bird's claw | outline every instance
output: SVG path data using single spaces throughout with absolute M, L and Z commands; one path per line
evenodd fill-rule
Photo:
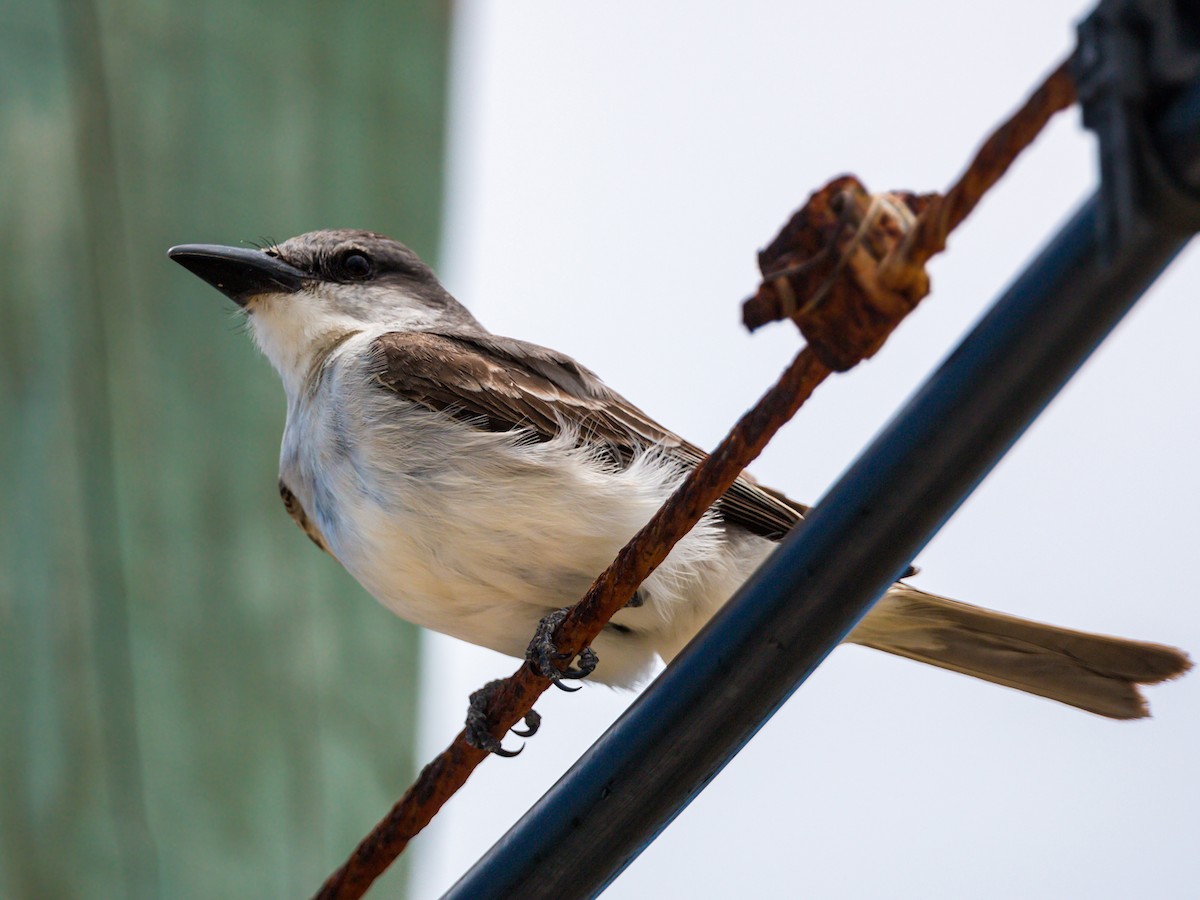
M 567 657 L 556 648 L 554 641 L 554 632 L 568 614 L 570 608 L 563 608 L 549 613 L 541 619 L 534 637 L 526 651 L 526 659 L 537 672 L 550 680 L 559 689 L 569 692 L 576 691 L 579 687 L 569 687 L 563 683 L 564 679 L 582 679 L 591 674 L 598 664 L 598 655 L 588 646 L 579 651 L 577 668 L 560 669 L 558 664 Z
M 470 695 L 469 707 L 465 727 L 465 736 L 467 743 L 476 748 L 501 757 L 510 758 L 517 756 L 523 751 L 524 745 L 514 751 L 504 749 L 500 740 L 491 734 L 492 724 L 487 712 L 488 705 L 497 688 L 502 684 L 504 680 L 494 680 Z M 536 711 L 531 709 L 523 716 L 526 728 L 522 730 L 513 728 L 511 732 L 522 737 L 530 737 L 537 733 L 541 723 L 541 717 Z
M 524 715 L 525 729 L 511 728 L 512 733 L 521 737 L 531 737 L 535 735 L 540 728 L 541 722 L 541 717 L 539 713 L 531 709 Z

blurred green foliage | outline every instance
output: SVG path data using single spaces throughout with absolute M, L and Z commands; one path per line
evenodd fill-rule
M 288 520 L 276 492 L 275 471 L 284 404 L 277 378 L 252 347 L 226 299 L 165 259 L 167 246 L 182 242 L 234 243 L 325 227 L 365 227 L 393 234 L 431 257 L 438 232 L 449 10 L 443 2 L 169 4 L 150 0 L 5 0 L 0 6 L 0 642 L 0 897 L 251 897 L 309 895 L 412 777 L 417 665 L 416 633 L 373 603 Z M 379 891 L 392 897 L 402 890 L 402 866 Z

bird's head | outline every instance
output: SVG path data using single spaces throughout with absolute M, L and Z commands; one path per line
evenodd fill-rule
M 341 229 L 310 232 L 262 249 L 193 244 L 172 247 L 167 255 L 235 301 L 247 313 L 253 338 L 283 378 L 289 391 L 304 380 L 315 358 L 350 334 L 366 331 L 445 331 L 460 327 L 479 327 L 473 318 L 441 285 L 433 272 L 408 246 L 373 232 Z

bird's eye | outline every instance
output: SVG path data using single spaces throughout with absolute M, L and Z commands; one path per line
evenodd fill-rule
M 359 252 L 349 252 L 342 258 L 340 267 L 344 277 L 354 280 L 360 280 L 369 277 L 372 272 L 372 264 L 367 256 Z

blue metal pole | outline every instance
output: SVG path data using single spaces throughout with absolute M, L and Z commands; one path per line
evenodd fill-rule
M 1177 218 L 1139 218 L 1106 260 L 1099 245 L 1100 203 L 1094 197 L 1074 216 L 815 507 L 806 520 L 667 670 L 555 785 L 445 896 L 456 900 L 492 898 L 594 897 L 623 870 L 732 758 L 855 625 L 1019 437 L 1192 236 Z M 1200 152 L 1200 86 L 1195 87 L 1163 116 L 1156 132 L 1176 173 L 1196 173 Z M 1184 159 L 1180 146 L 1196 156 Z

